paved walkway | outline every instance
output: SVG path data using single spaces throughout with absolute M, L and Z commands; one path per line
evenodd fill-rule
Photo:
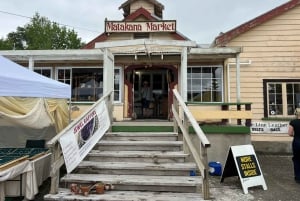
M 300 200 L 300 185 L 295 182 L 293 178 L 293 167 L 291 157 L 290 155 L 277 155 L 257 154 L 258 161 L 260 164 L 263 175 L 267 185 L 268 190 L 265 190 L 260 186 L 249 188 L 249 194 L 244 194 L 238 177 L 233 177 L 225 178 L 223 183 L 220 183 L 220 177 L 210 176 L 211 180 L 211 192 L 213 200 L 224 201 L 247 201 L 245 200 L 254 201 L 295 201 Z

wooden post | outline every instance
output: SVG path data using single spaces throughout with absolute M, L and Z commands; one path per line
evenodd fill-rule
M 241 105 L 239 104 L 237 104 L 237 110 L 240 111 L 241 109 Z M 241 119 L 237 119 L 237 125 L 241 125 L 242 123 L 241 124 Z
M 211 199 L 210 198 L 209 182 L 208 177 L 208 164 L 207 153 L 207 149 L 204 147 L 203 146 L 201 142 L 200 145 L 201 155 L 202 159 L 201 159 L 203 162 L 205 167 L 204 174 L 205 175 L 202 175 L 203 178 L 202 191 L 204 199 L 205 200 Z
M 250 127 L 252 123 L 251 119 L 246 119 L 246 123 L 245 123 L 247 127 Z M 251 104 L 245 104 L 245 110 L 247 111 L 251 111 Z

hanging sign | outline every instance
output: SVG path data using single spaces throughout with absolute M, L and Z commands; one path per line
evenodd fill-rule
M 176 32 L 176 21 L 174 20 L 160 21 L 145 21 L 147 22 L 139 21 L 107 21 L 106 19 L 105 24 L 105 32 L 108 33 L 121 33 L 146 32 L 146 33 L 153 32 Z
M 267 188 L 261 169 L 255 153 L 254 149 L 252 145 L 240 145 L 238 146 L 231 146 L 229 150 L 223 173 L 221 178 L 221 182 L 223 182 L 225 177 L 235 176 L 239 176 L 243 189 L 244 193 L 247 194 L 248 192 L 248 188 L 251 187 L 258 186 L 262 186 L 264 190 L 267 190 Z

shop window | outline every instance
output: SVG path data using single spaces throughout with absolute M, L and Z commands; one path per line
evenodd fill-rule
M 196 66 L 192 67 L 188 67 L 187 78 L 187 91 L 188 101 L 195 102 L 222 102 L 223 100 L 223 70 L 222 66 Z
M 49 78 L 52 78 L 52 70 L 53 69 L 44 67 L 42 68 L 35 68 L 34 71 L 35 72 Z
M 294 115 L 295 108 L 300 107 L 300 80 L 264 80 L 264 88 L 267 93 L 263 93 L 265 94 L 264 100 L 265 98 L 265 116 L 268 117 L 287 117 L 293 115 Z
M 72 68 L 57 68 L 57 80 L 67 84 L 71 84 L 72 92 L 72 101 L 79 102 L 95 102 L 103 96 L 103 68 L 95 67 L 86 67 L 82 68 L 78 67 Z M 114 101 L 121 101 L 121 83 L 120 78 L 122 77 L 120 68 L 115 69 L 114 82 Z

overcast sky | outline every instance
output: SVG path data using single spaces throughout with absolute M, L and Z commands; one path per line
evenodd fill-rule
M 32 17 L 36 12 L 52 21 L 68 26 L 67 28 L 74 28 L 78 35 L 84 42 L 88 42 L 93 39 L 104 31 L 104 21 L 106 17 L 109 20 L 123 20 L 123 11 L 118 9 L 120 5 L 127 0 L 0 0 L 0 38 L 5 38 L 9 32 L 15 31 L 18 26 L 23 26 L 31 20 L 27 17 Z M 157 0 L 165 6 L 163 13 L 164 20 L 177 20 L 177 31 L 200 44 L 211 43 L 216 36 L 221 32 L 226 32 L 233 28 L 254 18 L 288 1 L 289 0 Z

